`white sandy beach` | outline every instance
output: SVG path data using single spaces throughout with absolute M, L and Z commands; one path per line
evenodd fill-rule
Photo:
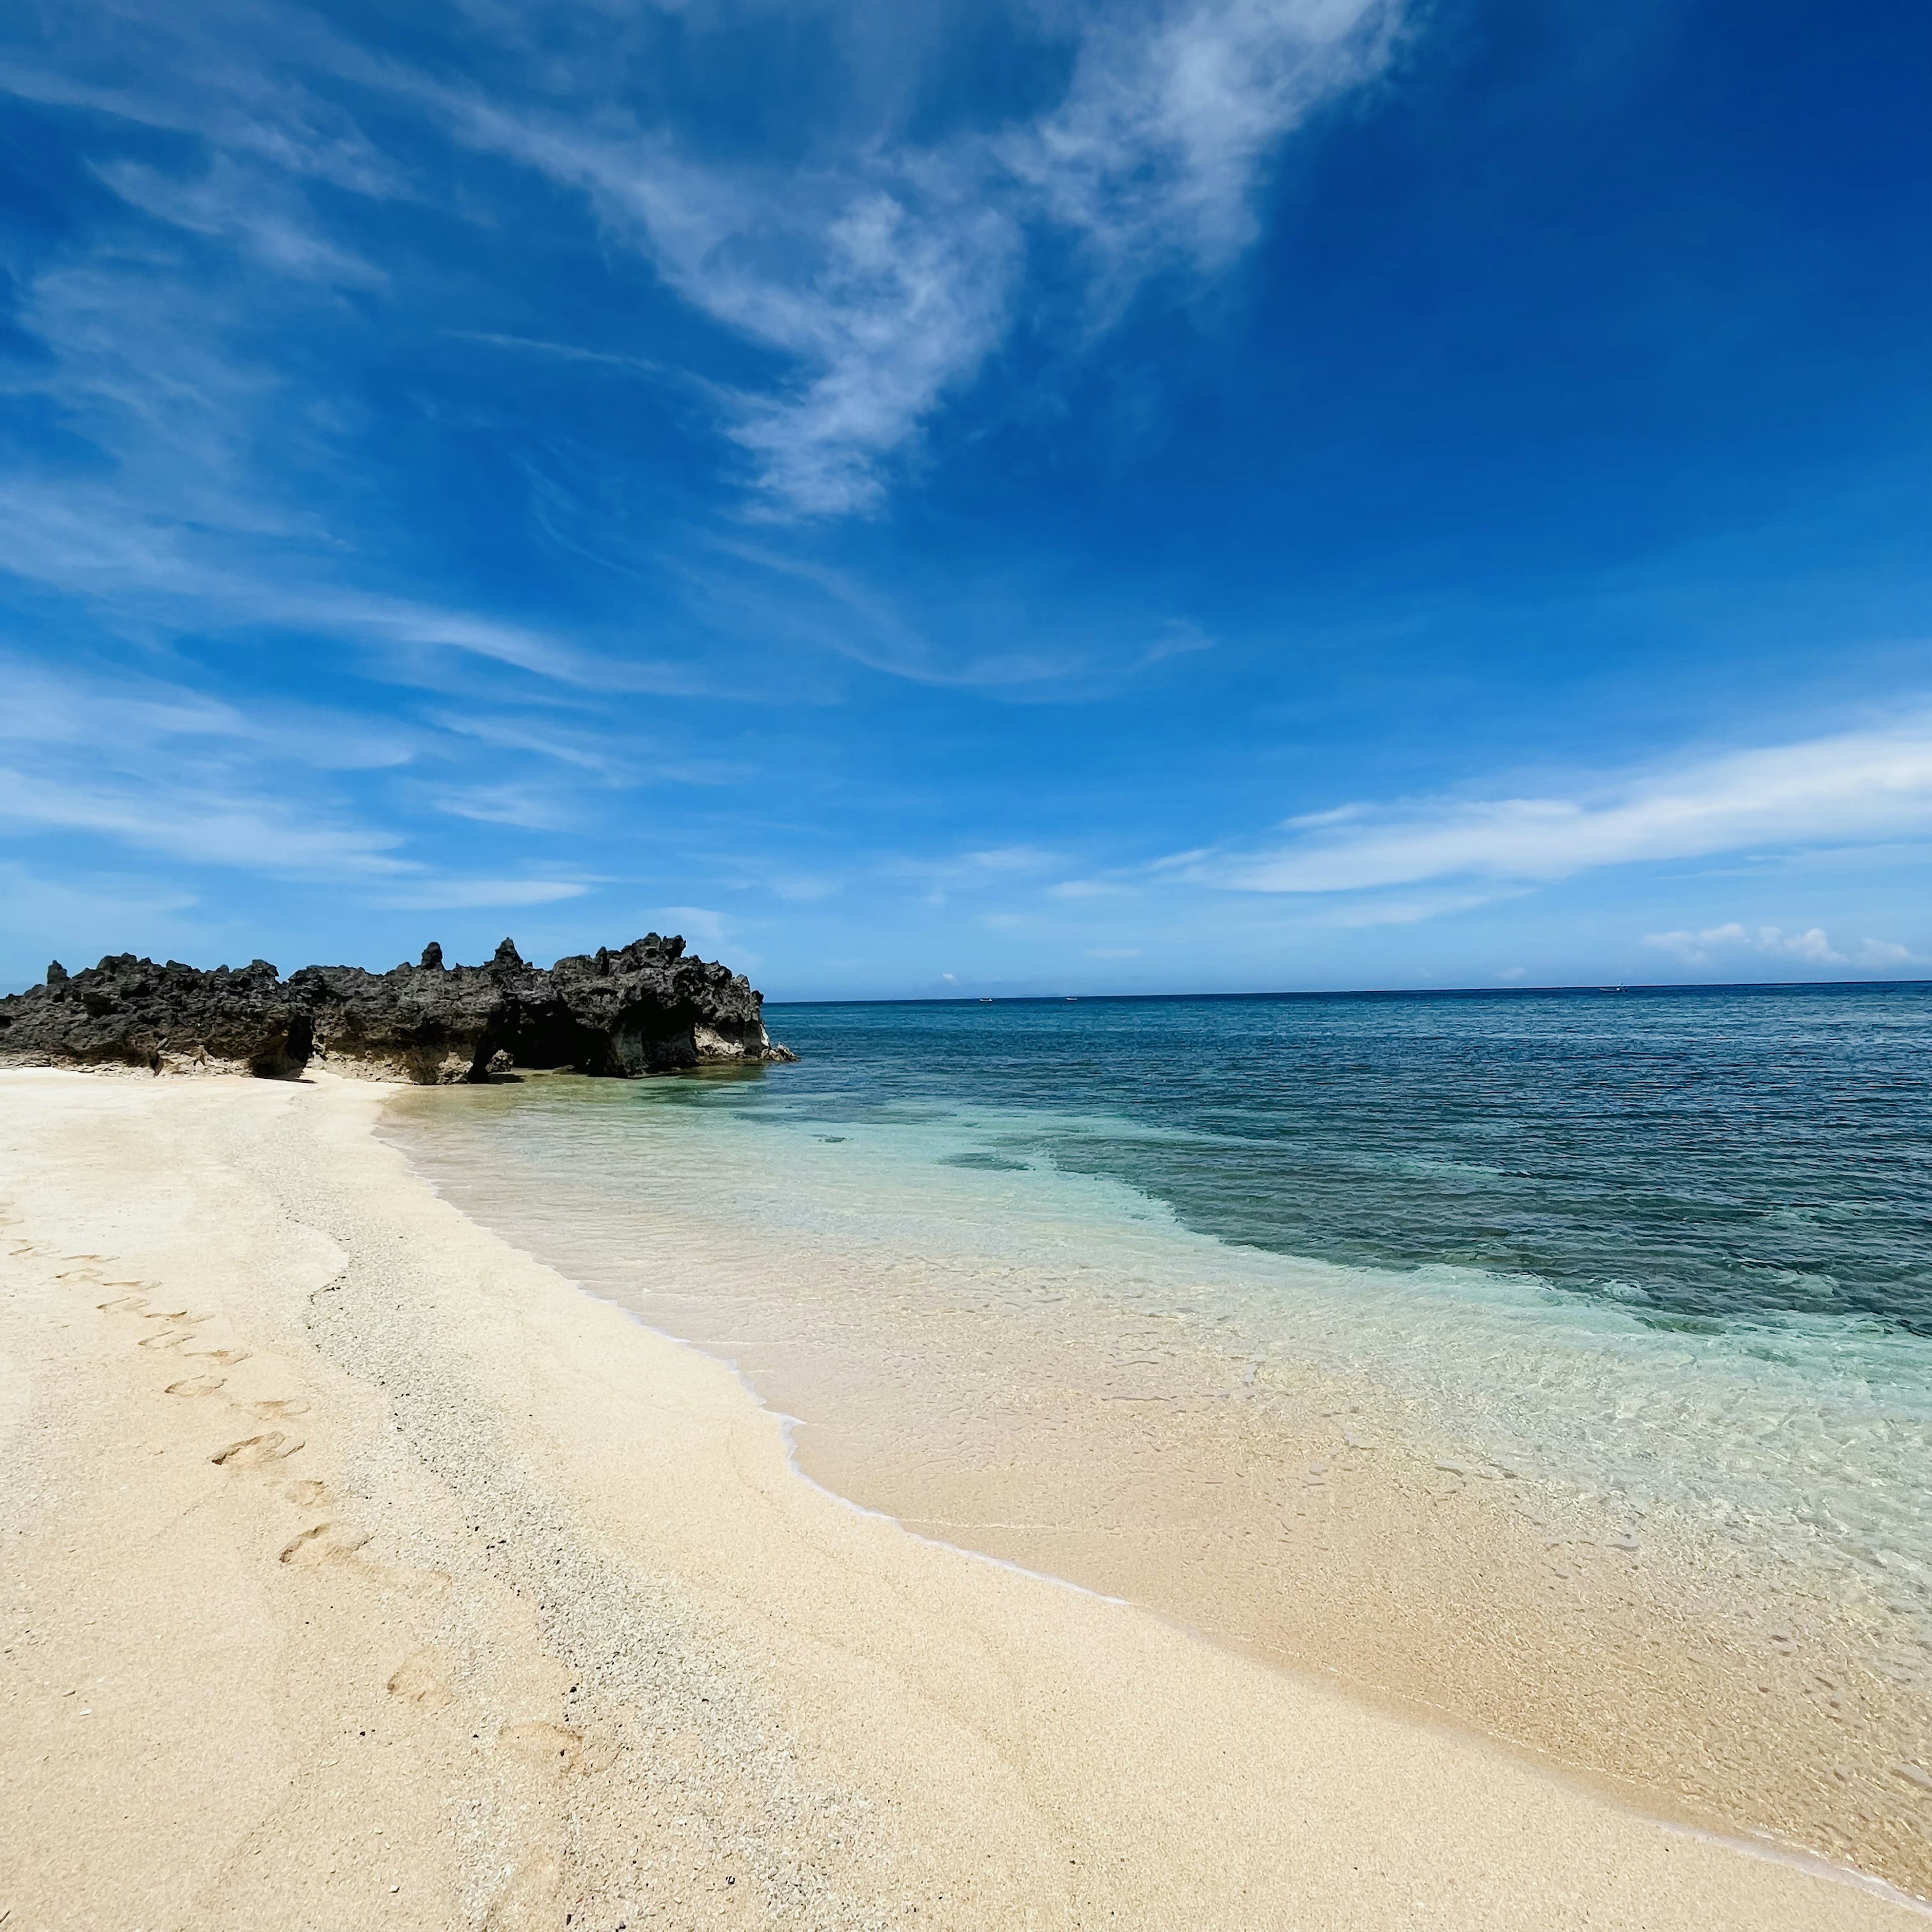
M 721 1364 L 646 1330 L 463 1217 L 370 1132 L 387 1090 L 344 1082 L 154 1081 L 40 1072 L 0 1074 L 0 1512 L 8 1596 L 0 1724 L 0 1925 L 11 1931 L 693 1926 L 1466 1928 L 1847 1928 L 1923 1924 L 1922 1909 L 1818 1869 L 1652 1821 L 1469 1736 L 1425 1726 L 1203 1640 L 1152 1615 L 949 1549 L 848 1507 L 794 1472 L 782 1426 Z

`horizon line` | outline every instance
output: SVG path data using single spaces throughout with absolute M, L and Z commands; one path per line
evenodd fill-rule
M 1640 994 L 1932 987 L 1932 978 L 1703 982 L 1580 982 L 1528 986 L 1432 987 L 1189 992 L 892 996 L 783 999 L 766 996 L 766 1006 L 1108 1003 L 1260 1000 L 1396 999 L 1407 998 L 1502 998 L 1562 994 Z

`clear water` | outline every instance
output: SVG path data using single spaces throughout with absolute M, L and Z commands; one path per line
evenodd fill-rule
M 1700 1511 L 1802 1567 L 1834 1600 L 1850 1588 L 1918 1618 L 1932 1584 L 1932 986 L 1858 988 L 773 1007 L 767 1018 L 802 1062 L 746 1077 L 616 1083 L 566 1080 L 408 1096 L 396 1119 L 406 1146 L 462 1204 L 583 1280 L 650 1294 L 677 1280 L 714 1282 L 721 1305 L 776 1298 L 849 1325 L 874 1309 L 917 1335 L 920 1309 L 1011 1306 L 1016 1336 L 1050 1302 L 1087 1307 L 1103 1348 L 1107 1309 L 1211 1328 L 1216 1346 L 1256 1364 L 1286 1358 L 1384 1388 L 1448 1444 L 1592 1493 Z
M 1229 1243 L 1363 1266 L 1448 1264 L 1522 1274 L 1580 1296 L 1610 1298 L 1653 1324 L 1694 1330 L 1794 1313 L 1829 1315 L 1932 1336 L 1932 986 L 1652 993 L 1404 996 L 774 1008 L 772 1026 L 806 1057 L 781 1078 L 716 1101 L 807 1129 L 945 1118 L 966 1144 L 947 1158 L 982 1168 L 1037 1162 L 1113 1178 L 1170 1206 L 1184 1225 Z

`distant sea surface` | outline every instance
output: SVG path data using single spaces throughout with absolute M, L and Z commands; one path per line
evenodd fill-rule
M 615 1082 L 535 1078 L 521 1085 L 406 1096 L 392 1131 L 457 1202 L 572 1274 L 677 1331 L 735 1350 L 742 1338 L 898 1320 L 904 1385 L 941 1360 L 950 1310 L 1011 1308 L 1011 1334 L 1059 1304 L 1189 1323 L 1250 1370 L 1288 1358 L 1384 1384 L 1444 1442 L 1603 1495 L 1702 1510 L 1816 1577 L 1821 1600 L 1870 1590 L 1878 1614 L 1932 1633 L 1932 986 L 775 1006 L 767 1021 L 802 1060 L 746 1076 Z

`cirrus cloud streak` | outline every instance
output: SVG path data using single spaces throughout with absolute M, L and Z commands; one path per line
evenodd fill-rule
M 1190 852 L 1162 862 L 1157 871 L 1193 882 L 1256 892 L 1333 894 L 1460 878 L 1550 881 L 1603 866 L 1702 858 L 1729 853 L 1808 848 L 1932 836 L 1932 715 L 1889 729 L 1854 731 L 1637 770 L 1561 794 L 1484 798 L 1451 795 L 1385 806 L 1352 805 L 1286 821 L 1285 841 L 1256 852 Z
M 1008 335 L 1030 237 L 1045 233 L 1084 278 L 1088 328 L 1106 324 L 1148 278 L 1176 268 L 1206 274 L 1225 267 L 1258 232 L 1255 206 L 1271 153 L 1316 108 L 1381 71 L 1402 15 L 1400 0 L 1155 0 L 1153 4 L 1070 7 L 1059 16 L 1072 50 L 1066 89 L 1038 112 L 989 134 L 974 128 L 922 143 L 890 127 L 800 166 L 723 165 L 694 156 L 671 127 L 640 122 L 599 68 L 584 65 L 568 118 L 544 101 L 484 94 L 385 61 L 346 63 L 359 81 L 406 95 L 440 117 L 466 144 L 508 158 L 588 198 L 612 238 L 640 250 L 683 301 L 718 325 L 784 358 L 787 368 L 769 388 L 713 391 L 767 514 L 822 518 L 874 510 L 886 494 L 890 460 L 911 445 L 947 394 L 968 382 Z

